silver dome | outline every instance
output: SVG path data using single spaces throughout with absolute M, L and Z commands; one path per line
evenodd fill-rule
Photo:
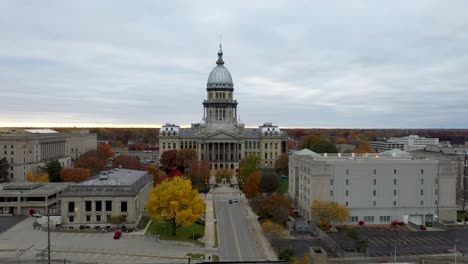
M 218 64 L 211 72 L 208 79 L 207 84 L 226 84 L 233 85 L 233 83 L 231 75 L 227 68 L 220 64 Z

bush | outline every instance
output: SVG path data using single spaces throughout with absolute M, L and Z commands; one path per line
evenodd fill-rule
M 290 261 L 291 261 L 292 257 L 294 257 L 295 253 L 293 249 L 291 248 L 287 248 L 282 250 L 281 250 L 278 256 L 279 260 Z
M 397 227 L 399 226 L 399 221 L 395 220 L 393 220 L 391 224 L 392 226 Z
M 361 220 L 358 222 L 359 226 L 362 226 L 366 223 L 362 220 Z
M 319 228 L 324 231 L 329 231 L 332 227 L 332 225 L 327 223 L 324 223 L 320 224 Z
M 426 230 L 426 226 L 422 225 L 420 226 L 420 230 Z
M 403 222 L 399 222 L 399 226 L 405 226 L 405 223 Z

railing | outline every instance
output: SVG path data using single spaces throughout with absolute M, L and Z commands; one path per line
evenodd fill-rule
M 316 225 L 315 224 L 311 224 L 311 228 L 313 233 L 318 237 L 319 237 L 322 243 L 323 243 L 338 256 L 340 257 L 344 257 L 346 256 L 346 252 L 342 249 L 340 245 L 339 245 L 324 232 Z

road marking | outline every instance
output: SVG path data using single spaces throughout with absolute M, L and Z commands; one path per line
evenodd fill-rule
M 228 213 L 231 221 L 231 225 L 234 236 L 235 242 L 236 242 L 236 246 L 240 260 L 241 262 L 243 259 L 240 251 L 239 244 L 239 243 L 236 232 L 233 225 L 234 222 L 230 211 L 228 207 Z

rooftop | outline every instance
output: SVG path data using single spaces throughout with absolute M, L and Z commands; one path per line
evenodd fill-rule
M 0 184 L 0 196 L 6 195 L 10 196 L 15 195 L 29 196 L 40 195 L 49 195 L 61 191 L 65 189 L 69 186 L 75 184 L 70 182 L 62 183 L 47 183 L 25 182 L 13 182 L 9 183 L 4 183 Z
M 102 173 L 90 179 L 80 183 L 75 186 L 129 186 L 133 184 L 143 177 L 149 172 L 145 171 L 125 169 L 113 169 L 113 170 L 101 172 Z

